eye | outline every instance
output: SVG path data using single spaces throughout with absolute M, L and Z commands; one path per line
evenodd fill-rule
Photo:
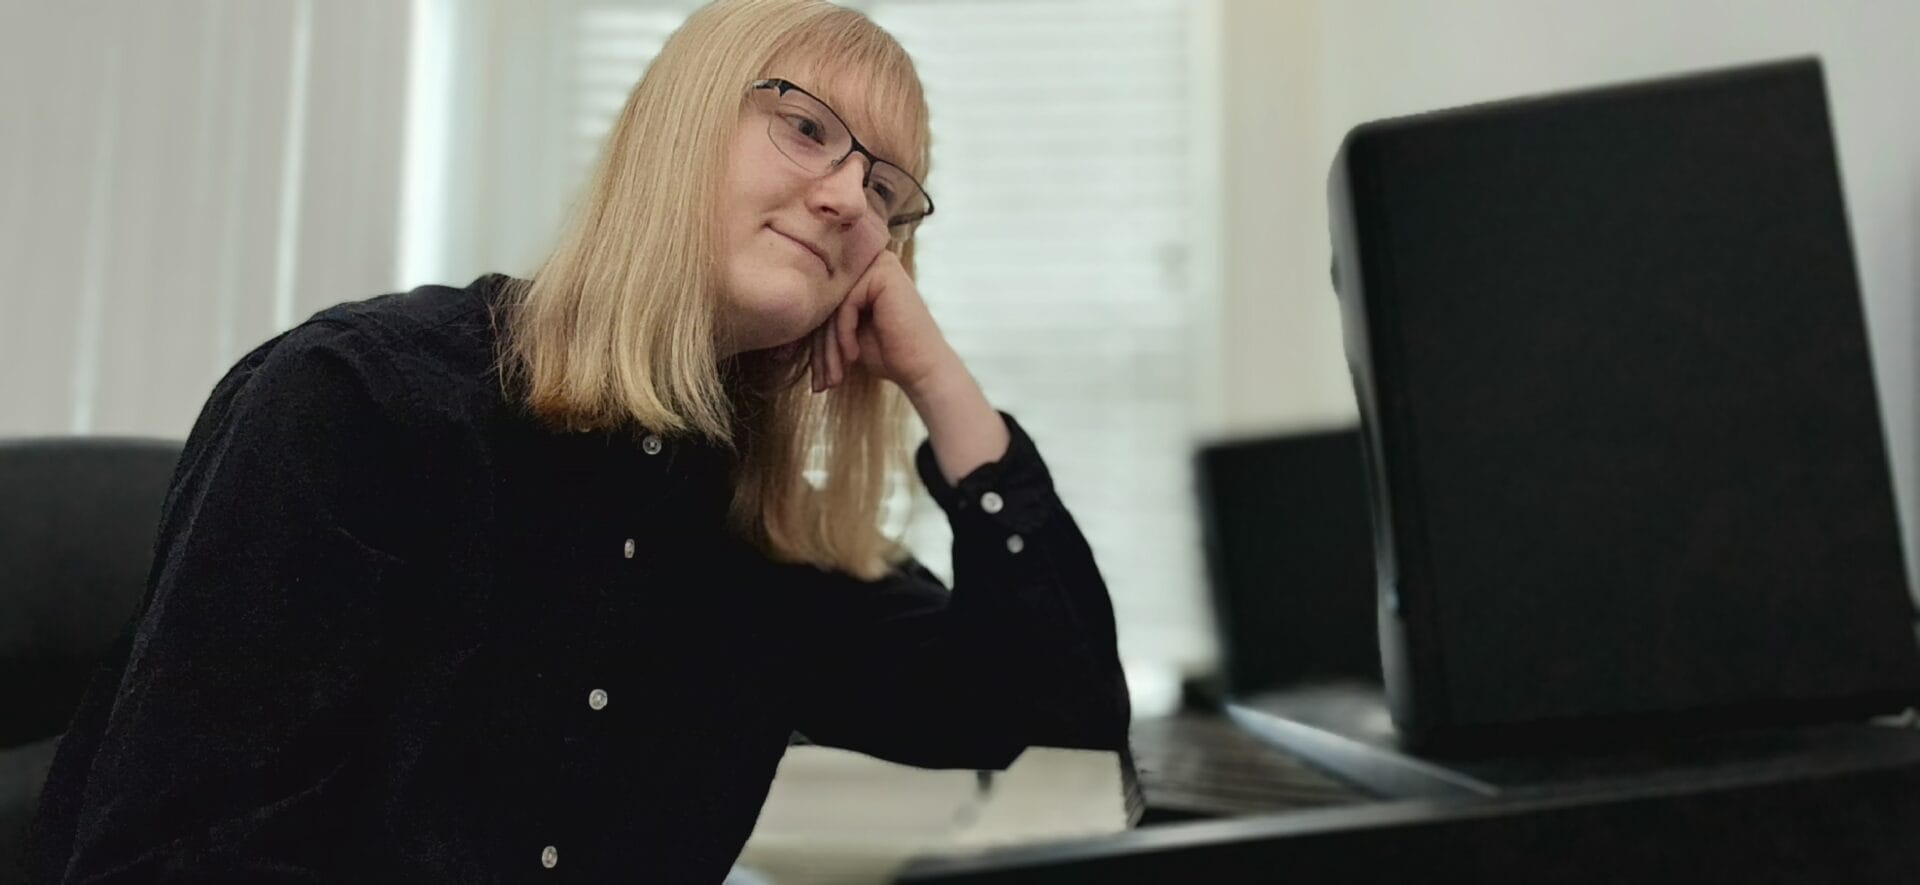
M 891 205 L 897 193 L 888 183 L 875 179 L 869 183 L 869 189 L 875 193 L 885 205 Z
M 826 127 L 817 120 L 804 114 L 787 111 L 781 113 L 780 117 L 794 133 L 818 145 L 824 145 L 826 138 Z

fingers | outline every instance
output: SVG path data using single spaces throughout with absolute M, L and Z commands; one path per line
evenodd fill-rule
M 827 375 L 824 364 L 825 356 L 823 333 L 825 326 L 810 333 L 809 352 L 811 367 L 811 387 L 813 392 L 817 393 L 825 389 L 825 382 Z
M 837 343 L 838 339 L 833 330 L 833 319 L 829 319 L 809 334 L 810 342 L 811 388 L 814 393 L 823 392 L 839 382 L 840 370 L 840 355 Z
M 810 334 L 812 389 L 816 394 L 845 382 L 849 367 L 858 360 L 863 350 L 877 353 L 877 342 L 872 340 L 872 330 L 861 325 L 859 298 L 855 297 L 845 301 L 817 328 Z
M 839 352 L 843 360 L 842 369 L 858 360 L 860 352 L 860 347 L 855 334 L 860 318 L 858 305 L 851 299 L 841 306 L 832 319 L 832 326 L 838 338 Z
M 834 328 L 838 310 L 835 315 L 829 318 L 822 330 L 825 341 L 826 358 L 825 363 L 827 370 L 826 383 L 828 387 L 838 386 L 844 378 L 844 367 L 843 354 L 839 337 Z

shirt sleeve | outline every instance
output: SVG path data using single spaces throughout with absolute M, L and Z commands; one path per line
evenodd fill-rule
M 1004 769 L 1029 745 L 1120 751 L 1128 787 L 1134 784 L 1128 732 L 1131 707 L 1117 652 L 1114 618 L 1108 592 L 1084 537 L 1058 496 L 1034 443 L 1012 417 L 1002 412 L 1011 439 L 1007 454 L 949 485 L 938 469 L 929 440 L 918 447 L 915 469 L 953 527 L 954 587 L 950 590 L 920 563 L 911 559 L 877 582 L 844 580 L 809 656 L 818 665 L 802 693 L 797 729 L 806 739 L 924 768 Z
M 371 392 L 370 351 L 352 331 L 309 324 L 251 353 L 217 385 L 188 441 L 166 500 L 154 564 L 124 669 L 112 694 L 102 732 L 80 738 L 94 742 L 71 796 L 58 800 L 71 814 L 71 847 L 62 882 L 316 881 L 345 824 L 353 757 L 377 689 L 375 663 L 385 652 L 383 587 L 403 566 L 381 514 L 404 509 L 400 435 Z

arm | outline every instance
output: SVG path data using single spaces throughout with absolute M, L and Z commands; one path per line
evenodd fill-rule
M 943 348 L 943 352 L 927 375 L 903 390 L 929 431 L 929 441 L 943 481 L 949 488 L 982 465 L 1004 458 L 1011 444 L 1011 436 L 1006 423 L 991 405 L 980 387 L 951 348 Z
M 1118 750 L 1126 760 L 1130 704 L 1117 653 L 1113 616 L 1105 585 L 1081 533 L 1053 490 L 1051 478 L 1031 441 L 1013 418 L 995 412 L 1011 442 L 1003 458 L 972 470 L 955 485 L 944 480 L 932 442 L 922 443 L 916 469 L 953 526 L 954 589 L 950 592 L 925 568 L 910 560 L 877 583 L 837 576 L 824 589 L 817 622 L 811 622 L 807 674 L 797 705 L 797 729 L 811 740 L 922 767 L 1004 768 L 1029 745 Z M 990 491 L 1002 499 L 996 513 L 978 503 Z
M 191 436 L 167 500 L 145 603 L 105 725 L 62 805 L 72 810 L 66 882 L 314 881 L 345 824 L 355 755 L 384 647 L 382 582 L 400 569 L 383 513 L 400 504 L 404 482 L 390 466 L 402 454 L 359 366 L 366 350 L 348 331 L 308 325 L 252 353 L 218 384 Z
M 1130 820 L 1137 821 L 1142 804 L 1128 739 L 1130 701 L 1118 657 L 1111 601 L 1086 541 L 1054 491 L 1051 478 L 1031 440 L 1011 417 L 994 410 L 940 330 L 897 254 L 882 251 L 811 340 L 814 391 L 831 390 L 852 370 L 868 371 L 901 387 L 930 431 L 918 453 L 915 468 L 953 526 L 954 590 L 911 560 L 880 581 L 841 588 L 828 596 L 807 688 L 800 700 L 800 731 L 810 739 L 924 767 L 1004 768 L 1030 744 L 1118 750 Z

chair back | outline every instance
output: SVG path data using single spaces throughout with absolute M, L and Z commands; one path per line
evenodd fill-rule
M 144 593 L 164 498 L 184 443 L 172 440 L 89 437 L 0 439 L 0 612 L 0 700 L 8 714 L 0 717 L 0 749 L 32 742 L 64 732 L 87 686 L 93 671 L 132 617 Z

